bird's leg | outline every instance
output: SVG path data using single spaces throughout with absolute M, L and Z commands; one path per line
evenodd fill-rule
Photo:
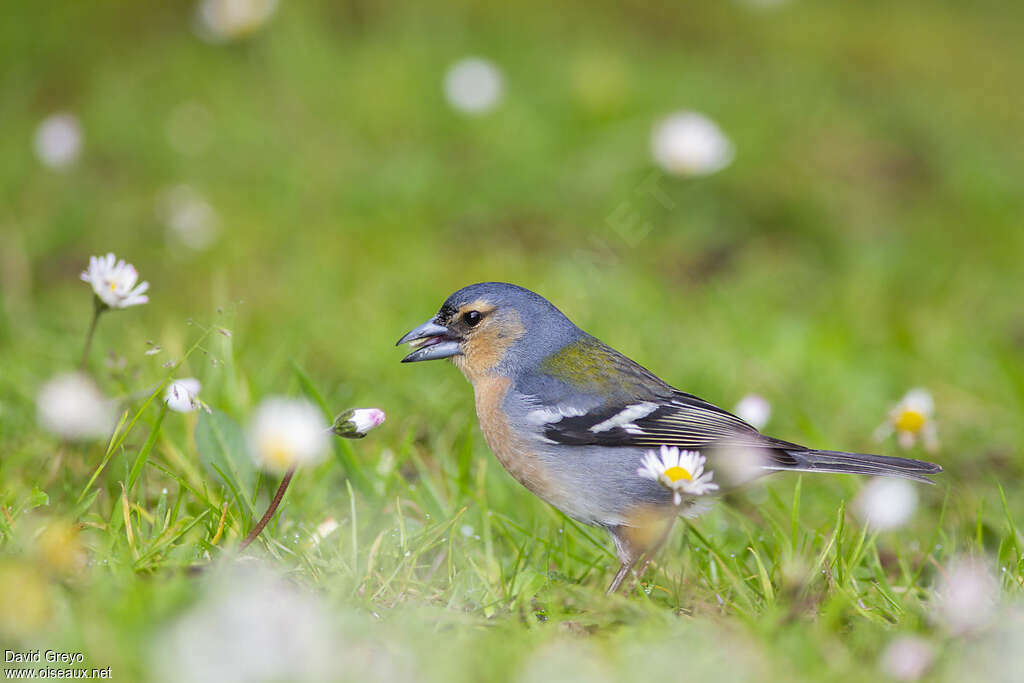
M 608 595 L 618 590 L 625 578 L 641 558 L 645 558 L 638 575 L 642 575 L 653 557 L 665 542 L 674 524 L 676 515 L 666 516 L 664 512 L 656 509 L 639 509 L 631 516 L 629 525 L 620 525 L 607 528 L 616 546 L 617 555 L 620 561 L 620 567 L 607 591 Z
M 629 527 L 621 526 L 607 528 L 615 544 L 617 554 L 620 561 L 620 567 L 608 588 L 606 594 L 610 595 L 619 589 L 623 581 L 642 554 L 642 548 L 638 546 L 633 538 Z
M 634 562 L 628 563 L 623 562 L 615 576 L 606 591 L 606 596 L 616 592 L 620 587 L 623 581 L 635 563 L 635 559 Z

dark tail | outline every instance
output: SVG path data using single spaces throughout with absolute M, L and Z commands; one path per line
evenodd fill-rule
M 854 474 L 901 477 L 925 483 L 934 484 L 926 475 L 934 475 L 943 471 L 941 466 L 929 462 L 906 458 L 834 451 L 786 449 L 772 465 L 771 469 L 795 471 Z

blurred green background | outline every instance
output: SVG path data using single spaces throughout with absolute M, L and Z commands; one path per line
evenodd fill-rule
M 150 304 L 103 318 L 89 365 L 109 394 L 124 395 L 154 386 L 205 325 L 231 330 L 229 342 L 216 335 L 179 372 L 202 379 L 204 401 L 241 421 L 261 396 L 301 391 L 294 367 L 301 367 L 332 408 L 375 404 L 388 412 L 389 422 L 353 452 L 371 473 L 382 451 L 412 452 L 443 480 L 439 451 L 468 448 L 475 461 L 492 458 L 476 431 L 470 388 L 446 363 L 403 366 L 393 342 L 464 284 L 486 280 L 512 281 L 545 295 L 579 325 L 681 388 L 728 407 L 749 391 L 764 395 L 775 407 L 768 433 L 814 446 L 896 453 L 896 444 L 872 444 L 871 434 L 906 389 L 924 385 L 935 395 L 944 475 L 923 497 L 916 527 L 903 533 L 925 545 L 945 501 L 943 534 L 991 553 L 1000 552 L 1006 520 L 1023 515 L 1024 293 L 1024 90 L 1024 4 L 1000 2 L 604 2 L 283 2 L 265 23 L 232 40 L 212 43 L 197 36 L 194 3 L 110 2 L 8 3 L 0 30 L 0 234 L 0 503 L 20 511 L 54 457 L 56 442 L 36 427 L 34 392 L 47 377 L 75 367 L 91 311 L 88 287 L 77 278 L 91 255 L 114 251 L 151 283 Z M 693 109 L 716 121 L 735 146 L 735 161 L 717 174 L 686 179 L 665 174 L 651 161 L 651 130 L 662 116 Z M 441 84 L 450 65 L 474 54 L 492 60 L 504 78 L 504 96 L 492 111 L 471 117 L 448 106 Z M 332 461 L 295 484 L 295 523 L 315 526 L 326 514 L 347 515 L 345 476 Z M 76 115 L 83 139 L 76 163 L 57 170 L 40 163 L 32 145 L 38 124 L 56 111 Z M 811 527 L 833 523 L 837 504 L 857 492 L 857 480 L 821 477 L 803 480 L 803 516 Z M 525 524 L 556 518 L 489 463 L 490 502 Z M 98 448 L 48 478 L 49 514 L 66 515 L 102 451 Z M 87 602 L 70 623 L 148 623 L 142 606 L 106 612 L 104 599 Z M 169 226 L 183 200 L 214 237 L 203 249 L 188 248 Z M 839 644 L 850 672 L 883 636 Z M 189 422 L 164 427 L 173 448 L 190 458 Z M 131 671 L 141 666 L 134 645 L 99 649 Z M 113 474 L 98 504 L 105 516 L 119 489 Z M 770 484 L 783 500 L 792 496 L 792 478 Z M 826 668 L 824 657 L 795 665 L 805 673 Z M 151 493 L 167 484 L 155 470 L 147 475 Z

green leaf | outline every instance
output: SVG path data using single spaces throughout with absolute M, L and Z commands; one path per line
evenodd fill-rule
M 75 506 L 71 515 L 71 518 L 77 520 L 81 518 L 91 507 L 100 493 L 100 489 L 93 489 L 90 493 Z
M 155 423 L 150 434 L 136 458 L 128 477 L 127 489 L 129 493 L 132 491 L 138 479 L 151 451 L 154 446 L 159 435 L 162 423 L 167 411 L 167 404 L 163 403 L 159 412 Z
M 48 494 L 37 486 L 35 486 L 32 491 L 29 498 L 27 509 L 30 509 L 42 506 L 48 506 L 50 502 L 50 499 Z
M 252 500 L 256 479 L 256 469 L 247 451 L 244 434 L 238 424 L 225 414 L 214 409 L 211 413 L 201 413 L 195 430 L 195 443 L 202 463 L 213 476 L 231 490 L 240 508 L 251 516 L 256 514 Z

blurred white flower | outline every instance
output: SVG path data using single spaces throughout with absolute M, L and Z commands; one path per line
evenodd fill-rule
M 645 453 L 641 466 L 637 471 L 638 475 L 658 482 L 673 492 L 675 505 L 680 505 L 684 494 L 688 496 L 700 496 L 718 489 L 718 485 L 712 482 L 713 472 L 704 470 L 705 458 L 696 451 L 681 451 L 676 447 L 670 447 L 662 445 L 659 453 L 652 450 Z
M 934 401 L 930 392 L 921 388 L 913 388 L 890 410 L 887 420 L 875 431 L 875 439 L 882 440 L 896 432 L 901 448 L 910 449 L 920 439 L 926 450 L 933 452 L 938 449 L 939 444 L 934 416 Z
M 38 126 L 35 132 L 34 141 L 35 152 L 40 162 L 51 168 L 58 169 L 65 168 L 73 164 L 77 159 L 80 153 L 82 145 L 82 133 L 81 126 L 77 117 L 69 113 L 57 113 L 46 117 Z
M 144 294 L 149 288 L 148 281 L 137 285 L 138 274 L 134 267 L 123 260 L 117 261 L 113 253 L 109 253 L 105 256 L 90 257 L 89 268 L 81 273 L 80 278 L 91 285 L 94 292 L 106 306 L 117 309 L 147 303 L 149 298 Z
M 615 678 L 602 651 L 586 640 L 559 639 L 544 644 L 528 658 L 516 679 L 520 683 L 535 683 L 543 681 L 562 683 L 611 683 Z
M 882 477 L 873 479 L 864 486 L 853 503 L 853 511 L 863 522 L 874 530 L 885 531 L 899 527 L 907 523 L 916 509 L 918 497 L 915 487 L 905 479 Z
M 206 593 L 206 597 L 162 634 L 154 645 L 156 673 L 159 680 L 201 683 L 247 683 L 281 681 L 319 681 L 336 680 L 341 674 L 338 635 L 320 597 L 299 589 L 265 568 L 251 567 L 236 567 L 217 579 Z
M 934 662 L 936 654 L 935 648 L 929 641 L 917 636 L 901 636 L 894 639 L 883 652 L 880 662 L 880 668 L 887 676 L 900 681 L 914 681 L 919 679 L 927 672 Z
M 257 408 L 249 426 L 249 438 L 250 450 L 257 466 L 275 472 L 282 473 L 293 467 L 317 462 L 325 456 L 328 445 L 327 426 L 318 409 L 305 400 L 279 397 L 271 397 L 263 401 Z
M 653 159 L 668 173 L 681 176 L 696 176 L 712 174 L 728 166 L 734 158 L 734 146 L 713 120 L 695 112 L 684 111 L 670 115 L 655 126 L 651 141 Z
M 199 381 L 194 378 L 185 378 L 172 381 L 167 388 L 164 399 L 169 409 L 183 413 L 192 412 L 200 406 L 198 396 L 201 386 Z
M 968 648 L 957 664 L 948 680 L 968 681 L 973 680 L 988 683 L 1019 683 L 1024 666 L 1024 604 L 1017 602 L 1002 612 L 986 632 L 971 640 Z
M 770 418 L 771 412 L 771 405 L 765 398 L 757 394 L 746 394 L 735 406 L 734 413 L 743 420 L 752 426 L 759 430 L 765 426 Z
M 102 439 L 109 436 L 116 422 L 116 408 L 113 402 L 106 398 L 92 380 L 82 373 L 68 373 L 56 376 L 41 387 L 36 400 L 38 422 L 43 428 L 60 438 L 76 441 Z
M 958 557 L 953 560 L 943 572 L 936 591 L 936 616 L 953 635 L 962 635 L 978 631 L 985 627 L 993 618 L 998 604 L 1000 591 L 998 583 L 987 563 L 980 559 L 972 557 Z
M 196 8 L 197 32 L 200 37 L 211 42 L 223 42 L 238 39 L 254 33 L 264 26 L 273 15 L 277 7 L 277 0 L 199 0 Z
M 339 523 L 332 517 L 328 517 L 322 523 L 321 521 L 311 539 L 313 545 L 319 544 L 324 539 L 330 535 L 339 528 Z
M 186 101 L 174 107 L 169 114 L 165 124 L 165 134 L 171 147 L 179 153 L 188 156 L 196 156 L 204 152 L 209 146 L 213 139 L 213 116 L 207 107 L 196 101 Z
M 157 203 L 156 211 L 159 219 L 165 226 L 168 242 L 180 244 L 197 251 L 207 249 L 215 240 L 219 231 L 219 219 L 213 208 L 205 198 L 191 186 L 182 184 L 173 187 L 162 193 Z
M 366 409 L 352 409 L 340 414 L 336 417 L 330 430 L 337 435 L 346 438 L 362 438 L 370 431 L 384 422 L 386 418 L 384 411 L 374 408 Z
M 492 110 L 500 101 L 504 90 L 502 74 L 495 64 L 485 59 L 471 57 L 460 60 L 448 69 L 444 81 L 444 92 L 449 103 L 454 109 L 467 114 L 480 114 Z
M 718 477 L 719 482 L 728 487 L 734 487 L 747 484 L 763 477 L 770 472 L 770 463 L 763 449 L 737 445 L 728 445 L 715 452 L 715 472 Z

